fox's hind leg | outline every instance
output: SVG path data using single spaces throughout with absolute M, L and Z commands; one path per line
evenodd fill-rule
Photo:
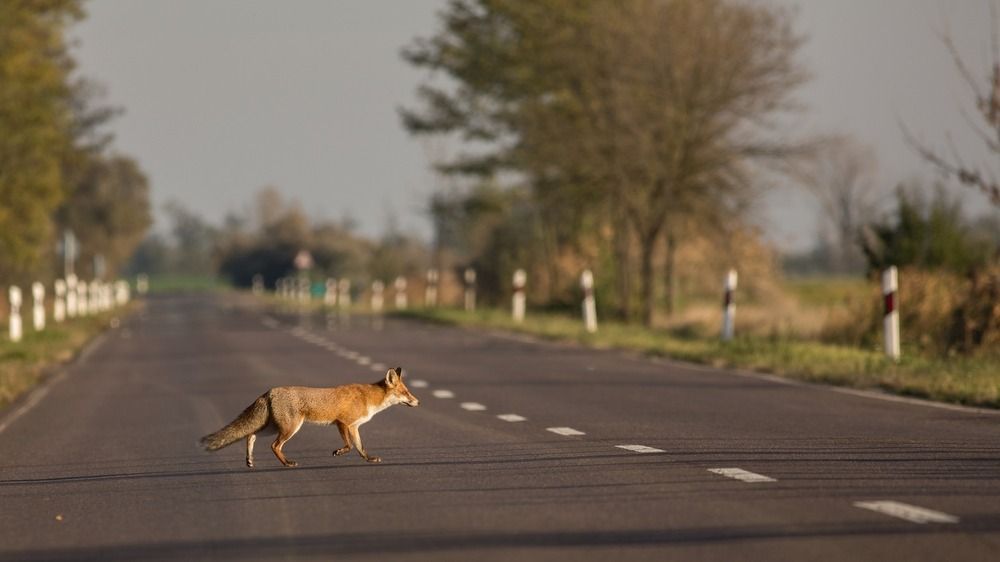
M 293 423 L 290 427 L 278 427 L 278 436 L 271 446 L 273 452 L 280 462 L 287 467 L 294 467 L 299 464 L 292 460 L 286 458 L 282 451 L 284 444 L 294 436 L 301 427 L 304 421 L 304 417 L 301 417 Z
M 345 445 L 333 452 L 333 456 L 339 456 L 348 453 L 352 449 L 349 430 L 347 426 L 341 422 L 337 421 L 336 424 Z
M 254 468 L 253 455 L 253 449 L 256 438 L 256 434 L 251 434 L 247 437 L 246 448 L 246 463 L 249 468 Z

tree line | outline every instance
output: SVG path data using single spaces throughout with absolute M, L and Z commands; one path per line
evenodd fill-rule
M 420 106 L 400 111 L 404 125 L 415 135 L 444 135 L 464 141 L 469 150 L 437 163 L 438 171 L 469 186 L 439 195 L 432 204 L 438 253 L 452 252 L 496 274 L 493 281 L 502 285 L 515 261 L 528 265 L 553 300 L 564 299 L 573 289 L 576 273 L 585 265 L 601 272 L 607 298 L 619 317 L 652 323 L 660 305 L 659 280 L 664 277 L 668 312 L 674 300 L 676 253 L 687 243 L 711 238 L 718 246 L 711 250 L 730 259 L 738 250 L 732 243 L 750 229 L 745 216 L 763 168 L 802 149 L 779 132 L 781 117 L 794 107 L 793 92 L 808 76 L 796 57 L 800 42 L 788 10 L 764 4 L 723 0 L 545 1 L 455 0 L 441 15 L 441 29 L 433 36 L 417 40 L 402 53 L 406 60 L 433 75 L 419 90 Z M 462 229 L 479 231 L 463 241 Z M 479 218 L 492 213 L 492 228 Z
M 119 111 L 103 103 L 101 86 L 77 75 L 67 40 L 68 29 L 84 16 L 81 0 L 8 1 L 0 3 L 0 283 L 22 283 L 29 279 L 47 279 L 62 275 L 60 242 L 67 229 L 75 235 L 78 250 L 77 275 L 93 277 L 96 256 L 103 258 L 106 276 L 114 275 L 130 257 L 151 223 L 148 180 L 135 159 L 111 150 L 112 136 L 105 127 Z

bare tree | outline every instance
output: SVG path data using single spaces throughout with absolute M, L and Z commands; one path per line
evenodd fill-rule
M 840 273 L 859 271 L 864 267 L 864 257 L 859 239 L 860 229 L 874 219 L 878 202 L 876 183 L 877 160 L 872 149 L 846 136 L 834 136 L 817 143 L 809 157 L 796 162 L 792 176 L 818 200 L 825 225 L 825 235 L 832 250 L 830 267 Z
M 991 25 L 991 59 L 989 69 L 983 73 L 985 80 L 978 77 L 959 53 L 951 35 L 946 33 L 941 38 L 950 54 L 958 72 L 972 94 L 976 113 L 963 112 L 969 127 L 994 157 L 1000 158 L 1000 48 L 998 44 L 997 5 L 991 2 L 990 7 Z M 994 170 L 966 161 L 949 141 L 947 153 L 920 141 L 904 126 L 904 135 L 911 146 L 927 161 L 944 174 L 957 180 L 964 185 L 978 190 L 988 197 L 994 206 L 1000 207 L 1000 185 Z

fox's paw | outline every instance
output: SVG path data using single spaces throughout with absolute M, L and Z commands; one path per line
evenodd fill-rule
M 247 460 L 246 463 L 247 467 L 252 469 L 255 466 L 253 461 L 251 460 Z
M 333 452 L 333 456 L 340 456 L 347 453 L 351 450 L 349 447 L 343 447 L 339 449 L 338 449 Z
M 382 461 L 380 457 L 374 456 L 370 456 L 366 458 L 366 461 L 370 463 L 381 463 Z
M 288 460 L 284 465 L 284 466 L 289 468 L 293 468 L 298 466 L 297 462 L 292 460 Z

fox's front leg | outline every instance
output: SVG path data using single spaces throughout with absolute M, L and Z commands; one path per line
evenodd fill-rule
M 345 445 L 333 452 L 333 456 L 339 456 L 348 453 L 352 449 L 350 437 L 349 428 L 343 423 L 338 421 L 336 424 Z
M 381 459 L 376 456 L 369 456 L 364 449 L 357 426 L 350 426 L 350 435 L 355 447 L 358 451 L 362 458 L 371 463 L 380 463 Z

